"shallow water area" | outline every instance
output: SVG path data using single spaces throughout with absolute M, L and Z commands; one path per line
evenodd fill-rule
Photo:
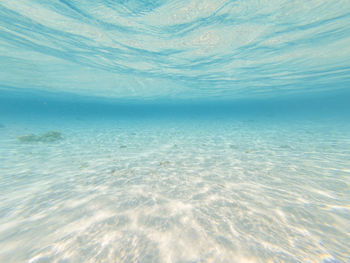
M 350 223 L 350 152 L 349 125 L 336 126 L 331 120 L 319 124 L 306 120 L 283 120 L 271 118 L 265 119 L 209 120 L 205 121 L 185 120 L 175 122 L 150 120 L 98 120 L 88 122 L 83 119 L 64 121 L 8 122 L 1 131 L 0 148 L 1 164 L 0 185 L 1 189 L 0 216 L 0 261 L 21 262 L 230 262 L 330 262 L 346 262 L 350 260 L 347 245 L 350 241 L 348 230 Z M 21 142 L 16 137 L 28 133 L 42 133 L 49 130 L 59 130 L 64 136 L 63 140 L 52 142 Z
M 112 263 L 117 262 L 158 263 L 254 263 L 288 262 L 303 263 L 350 263 L 350 4 L 349 0 L 308 1 L 298 0 L 98 0 L 94 1 L 44 0 L 0 0 L 0 262 L 25 263 Z

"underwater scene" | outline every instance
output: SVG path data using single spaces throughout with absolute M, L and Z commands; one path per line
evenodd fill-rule
M 0 263 L 78 263 L 82 262 L 193 263 L 215 262 L 224 263 L 256 263 L 293 262 L 350 263 L 350 1 L 346 0 L 114 0 L 0 0 Z

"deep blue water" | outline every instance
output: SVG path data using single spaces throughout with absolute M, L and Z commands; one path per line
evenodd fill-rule
M 0 5 L 0 262 L 238 262 L 350 262 L 350 71 L 350 1 L 224 0 L 92 0 L 1 0 Z

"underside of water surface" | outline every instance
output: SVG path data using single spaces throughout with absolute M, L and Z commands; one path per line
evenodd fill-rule
M 1 0 L 0 8 L 0 262 L 57 263 L 103 262 L 174 263 L 220 262 L 224 263 L 309 262 L 335 263 L 350 262 L 350 1 L 224 0 L 95 0 Z

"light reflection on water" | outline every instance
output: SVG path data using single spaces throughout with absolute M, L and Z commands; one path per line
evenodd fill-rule
M 250 98 L 309 92 L 330 91 L 347 88 L 349 84 L 350 3 L 346 0 L 314 1 L 258 0 L 240 1 L 219 0 L 127 1 L 69 1 L 65 0 L 53 1 L 24 0 L 20 1 L 2 0 L 0 6 L 0 63 L 7 66 L 0 76 L 1 86 L 26 90 L 35 88 L 44 91 L 62 91 L 85 95 L 92 95 L 117 98 L 150 99 L 164 98 L 168 99 L 191 98 L 200 99 Z
M 1 0 L 0 8 L 0 262 L 303 262 L 350 262 L 349 244 L 350 208 L 349 178 L 350 174 L 349 108 L 350 62 L 350 0 L 313 1 L 287 0 L 131 0 L 125 1 Z

